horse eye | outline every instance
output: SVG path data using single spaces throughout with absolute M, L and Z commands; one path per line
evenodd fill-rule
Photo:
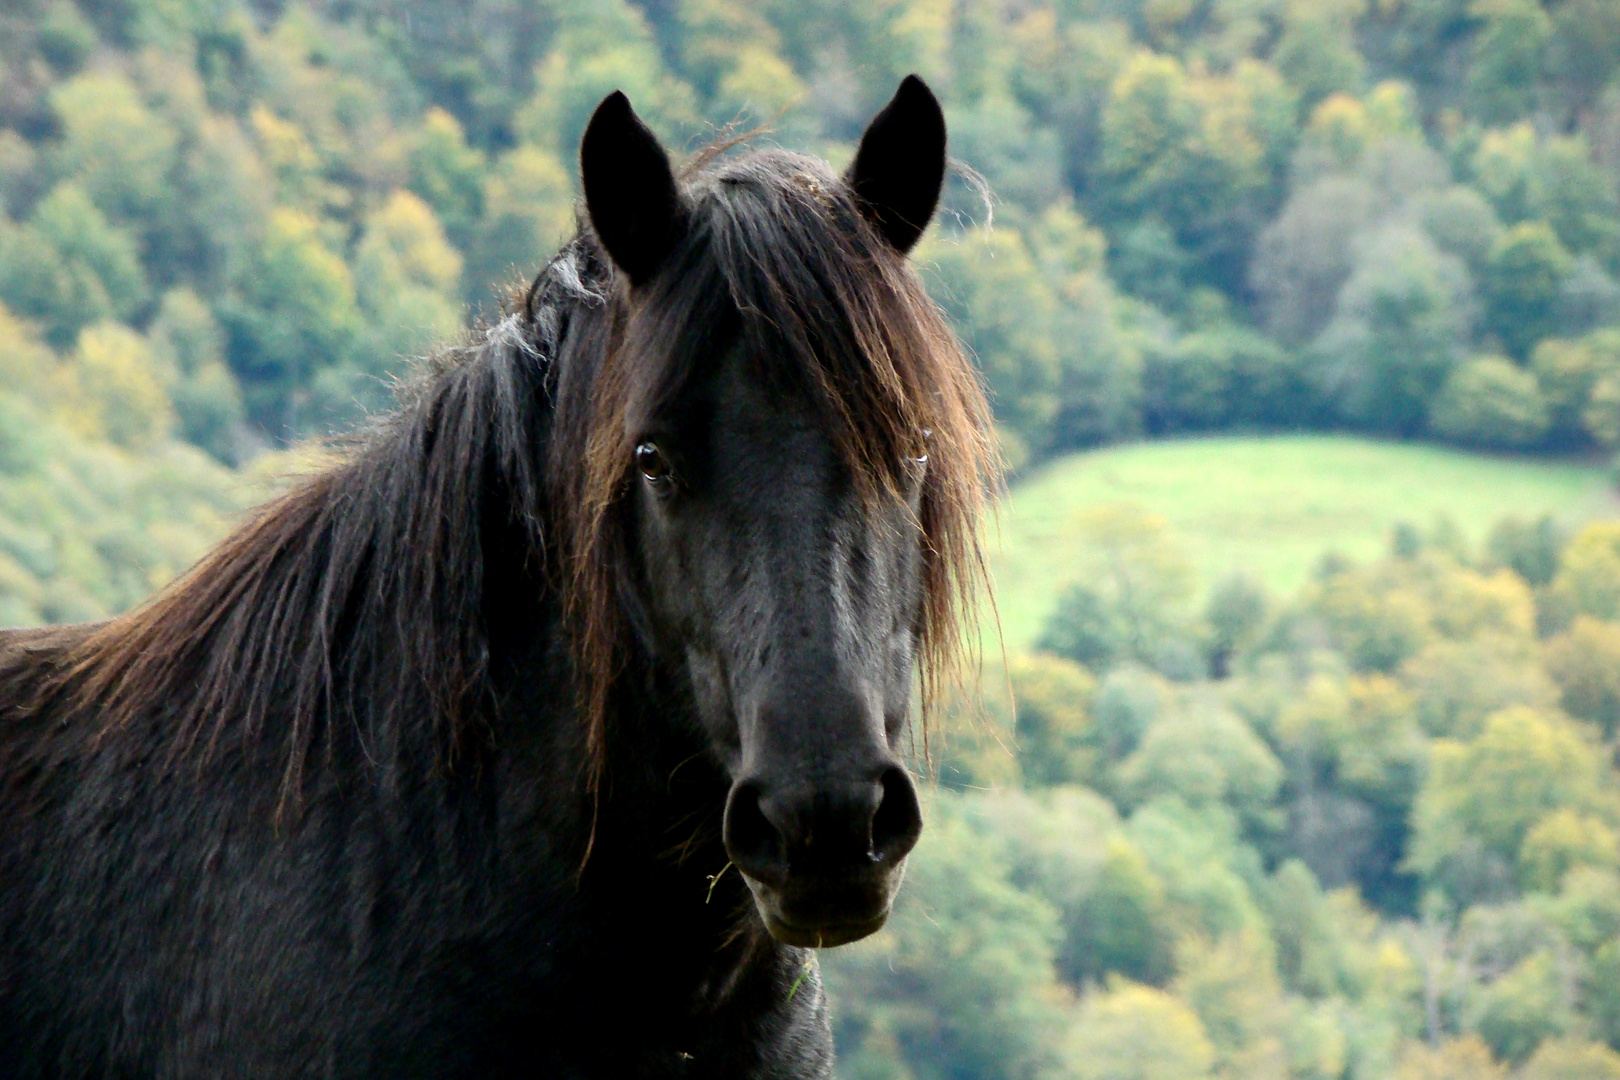
M 638 445 L 635 450 L 635 462 L 638 469 L 648 482 L 657 485 L 666 484 L 672 480 L 672 474 L 668 460 L 655 443 L 648 441 Z

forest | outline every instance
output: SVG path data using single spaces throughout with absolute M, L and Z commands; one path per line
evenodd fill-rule
M 414 360 L 489 318 L 575 228 L 577 142 L 592 108 L 617 87 L 680 153 L 738 132 L 845 163 L 864 124 L 908 71 L 922 74 L 945 101 L 955 167 L 940 217 L 913 259 L 984 372 L 1013 481 L 1065 454 L 1132 439 L 1306 430 L 1438 442 L 1483 453 L 1584 460 L 1620 452 L 1620 4 L 1608 0 L 74 0 L 6 0 L 0 17 L 0 624 L 89 620 L 128 609 L 186 568 L 249 507 L 388 404 Z M 986 662 L 917 751 L 937 780 L 901 909 L 876 938 L 820 957 L 834 1002 L 843 1080 L 1620 1079 L 1620 525 L 1507 517 L 1485 538 L 1392 512 L 1386 554 L 1355 562 L 1327 550 L 1302 590 L 1273 596 L 1254 574 L 1199 581 L 1179 535 L 1137 505 L 1091 507 L 1065 533 L 1074 572 L 1034 647 Z

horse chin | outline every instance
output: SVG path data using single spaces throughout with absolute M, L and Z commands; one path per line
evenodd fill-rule
M 888 916 L 887 912 L 872 919 L 861 922 L 829 924 L 813 928 L 796 926 L 783 921 L 779 918 L 762 910 L 761 913 L 767 929 L 773 938 L 781 943 L 804 948 L 832 947 L 858 941 L 874 933 L 884 925 Z
M 828 892 L 792 886 L 779 889 L 746 878 L 764 925 L 774 939 L 784 944 L 807 948 L 834 947 L 863 939 L 881 929 L 887 920 L 899 875 L 895 879 L 874 883 L 852 890 L 839 889 Z

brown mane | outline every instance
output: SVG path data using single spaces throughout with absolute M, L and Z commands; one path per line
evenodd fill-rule
M 450 352 L 406 390 L 402 407 L 356 443 L 344 462 L 269 504 L 188 573 L 142 608 L 95 628 L 67 650 L 37 694 L 72 697 L 113 726 L 147 718 L 172 732 L 173 760 L 204 760 L 220 740 L 270 732 L 288 748 L 284 794 L 295 793 L 328 724 L 354 723 L 364 745 L 386 745 L 390 725 L 430 722 L 447 763 L 486 721 L 493 706 L 485 602 L 492 529 L 518 537 L 518 566 L 532 570 L 532 587 L 561 603 L 570 627 L 595 776 L 602 768 L 612 683 L 628 653 L 619 595 L 629 553 L 619 510 L 631 458 L 624 418 L 635 400 L 672 393 L 699 367 L 708 329 L 729 317 L 771 377 L 809 390 L 823 406 L 828 433 L 863 494 L 892 495 L 902 455 L 930 455 L 920 514 L 926 544 L 920 661 L 924 717 L 963 656 L 974 594 L 985 580 L 979 520 L 998 477 L 981 383 L 913 272 L 864 219 L 847 187 L 819 161 L 775 150 L 705 162 L 687 177 L 690 233 L 645 295 L 630 296 L 585 226 L 538 276 L 522 307 L 470 345 Z

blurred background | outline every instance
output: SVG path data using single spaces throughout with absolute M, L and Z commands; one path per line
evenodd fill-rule
M 573 228 L 578 135 L 602 95 L 621 87 L 672 148 L 695 149 L 730 124 L 773 123 L 771 140 L 845 163 L 866 120 L 912 70 L 942 94 L 960 170 L 916 262 L 984 370 L 1012 477 L 993 554 L 1000 618 L 984 620 L 985 666 L 928 741 L 937 783 L 900 911 L 879 936 L 824 956 L 845 1080 L 1585 1080 L 1620 1077 L 1620 515 L 1609 458 L 1620 441 L 1620 4 L 1609 0 L 179 0 L 6 0 L 0 11 L 0 625 L 95 619 L 129 608 L 189 565 L 250 505 L 320 458 L 320 441 L 384 407 L 409 360 L 490 315 Z

